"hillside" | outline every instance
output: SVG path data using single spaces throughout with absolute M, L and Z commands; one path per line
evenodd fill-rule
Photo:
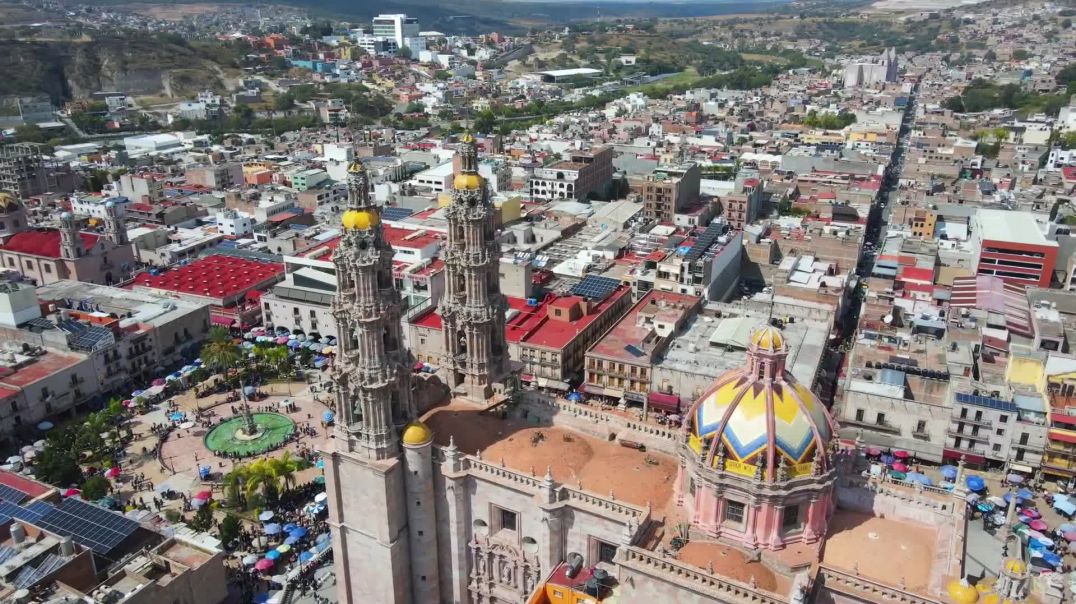
M 0 40 L 0 91 L 0 97 L 31 94 L 46 94 L 56 103 L 98 91 L 121 90 L 133 95 L 157 95 L 171 90 L 172 95 L 184 95 L 206 88 L 220 88 L 219 67 L 182 42 L 131 36 L 79 41 Z

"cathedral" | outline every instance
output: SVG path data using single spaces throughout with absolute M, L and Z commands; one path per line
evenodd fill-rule
M 762 323 L 751 334 L 746 365 L 719 377 L 692 406 L 676 430 L 531 391 L 512 392 L 504 329 L 506 305 L 498 283 L 496 224 L 486 184 L 478 172 L 474 138 L 461 139 L 445 249 L 448 287 L 442 310 L 447 351 L 440 368 L 449 393 L 428 405 L 418 393 L 410 354 L 400 342 L 400 297 L 393 288 L 391 250 L 382 233 L 380 209 L 370 201 L 368 176 L 360 163 L 349 166 L 349 204 L 342 218 L 343 237 L 334 257 L 340 286 L 332 309 L 339 325 L 337 362 L 333 369 L 338 420 L 325 460 L 338 598 L 340 603 L 455 604 L 739 603 L 848 602 L 949 602 L 963 587 L 964 493 L 891 480 L 875 471 L 859 442 L 838 442 L 835 423 L 822 402 L 784 367 L 790 352 L 780 329 Z

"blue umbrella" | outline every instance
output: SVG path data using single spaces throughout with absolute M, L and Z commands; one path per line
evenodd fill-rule
M 284 544 L 289 545 L 289 546 L 293 545 L 299 541 L 299 538 L 293 535 L 291 535 L 284 540 Z
M 275 523 L 270 524 L 266 524 L 264 527 L 264 532 L 268 535 L 272 535 L 279 534 L 282 529 L 280 525 Z
M 318 459 L 315 465 L 319 469 L 324 469 L 325 465 L 325 463 L 324 459 Z
M 941 466 L 940 470 L 942 477 L 947 479 L 952 480 L 956 478 L 958 473 L 958 468 L 954 466 L 950 465 Z
M 289 532 L 290 536 L 299 539 L 306 536 L 308 533 L 307 529 L 303 527 L 297 527 Z
M 265 554 L 265 558 L 274 561 L 278 559 L 281 555 L 281 553 L 275 549 L 269 551 Z
M 310 551 L 305 551 L 300 554 L 298 558 L 300 563 L 305 563 L 309 561 L 314 557 L 314 553 Z
M 316 542 L 319 543 L 323 543 L 328 541 L 331 537 L 330 533 L 322 533 L 317 537 Z
M 335 416 L 333 412 L 328 410 L 323 413 L 323 421 L 327 422 L 331 422 L 333 421 Z
M 1061 565 L 1061 558 L 1056 554 L 1052 552 L 1044 552 L 1042 559 L 1048 564 L 1055 567 Z
M 298 340 L 289 340 L 288 344 L 287 345 L 291 348 L 298 348 L 302 345 L 301 344 Z
M 169 417 L 171 421 L 181 421 L 185 419 L 185 414 L 182 412 L 173 412 Z
M 1076 525 L 1068 523 L 1064 523 L 1057 528 L 1057 531 L 1061 533 L 1065 533 L 1069 532 L 1076 531 Z
M 906 474 L 906 480 L 912 482 L 916 482 L 922 484 L 926 486 L 933 486 L 933 482 L 931 478 L 923 474 L 914 472 L 910 472 Z
M 169 375 L 175 379 L 179 379 L 183 377 L 182 373 L 178 371 L 173 373 Z
M 256 389 L 252 386 L 245 386 L 243 390 L 246 395 L 253 395 Z
M 290 532 L 296 529 L 297 525 L 293 523 L 287 523 L 282 526 L 282 530 L 285 532 Z
M 966 483 L 967 487 L 973 491 L 982 491 L 985 487 L 985 482 L 981 477 L 973 475 L 969 475 L 966 479 Z
M 1017 496 L 1022 499 L 1029 500 L 1033 498 L 1034 496 L 1032 492 L 1025 488 L 1022 488 L 1016 492 Z
M 881 456 L 880 459 L 882 463 L 887 465 L 891 464 L 895 461 L 895 457 L 891 455 L 887 454 Z
M 270 600 L 270 596 L 268 592 L 264 592 L 255 595 L 253 599 L 254 604 L 266 604 Z
M 132 398 L 137 397 L 138 397 L 144 394 L 144 390 L 137 390 L 132 393 Z
M 270 511 L 271 510 L 267 510 L 260 513 L 258 517 L 262 522 L 270 521 L 274 516 L 274 512 Z
M 583 400 L 582 394 L 576 391 L 568 393 L 567 400 L 574 402 L 579 402 Z

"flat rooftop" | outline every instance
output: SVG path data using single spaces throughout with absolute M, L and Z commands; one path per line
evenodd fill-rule
M 587 354 L 596 354 L 605 358 L 635 362 L 644 360 L 642 356 L 636 356 L 627 350 L 627 346 L 634 346 L 643 351 L 648 358 L 652 352 L 652 347 L 643 347 L 642 342 L 655 328 L 653 324 L 639 325 L 640 314 L 646 311 L 653 311 L 655 322 L 675 322 L 699 302 L 699 297 L 653 290 L 645 295 L 608 333 L 589 350 Z
M 978 225 L 980 229 L 980 235 L 982 239 L 1058 247 L 1057 242 L 1046 239 L 1034 218 L 1029 213 L 1015 211 L 980 209 L 978 213 Z
M 536 309 L 525 322 L 521 322 L 518 327 L 526 333 L 518 340 L 526 344 L 556 349 L 563 348 L 591 324 L 631 291 L 629 287 L 621 285 L 609 296 L 598 303 L 584 315 L 573 321 L 564 321 L 548 317 L 548 310 L 551 305 L 558 305 L 566 310 L 577 303 L 589 304 L 586 300 L 578 296 L 568 296 L 557 298 L 545 298 Z M 516 323 L 514 318 L 510 323 Z
M 9 375 L 0 377 L 0 385 L 13 388 L 21 389 L 77 364 L 83 361 L 84 357 L 72 354 L 66 354 L 50 351 L 43 355 L 36 357 L 34 361 L 16 369 Z
M 218 298 L 227 298 L 261 286 L 284 274 L 284 265 L 280 263 L 259 261 L 224 255 L 212 255 L 197 260 L 187 265 L 172 269 L 156 276 L 147 272 L 138 274 L 133 281 L 134 286 L 185 294 L 201 295 Z
M 541 477 L 549 466 L 556 482 L 573 486 L 581 483 L 584 490 L 604 494 L 613 493 L 616 499 L 640 506 L 650 503 L 654 510 L 663 510 L 670 500 L 677 469 L 677 460 L 656 452 L 642 452 L 562 428 L 547 426 L 535 426 L 521 419 L 501 419 L 482 412 L 471 404 L 455 402 L 432 409 L 423 419 L 434 433 L 435 443 L 446 447 L 451 436 L 459 449 L 469 455 L 481 451 L 483 460 L 495 463 L 503 462 L 506 467 L 526 473 L 532 470 Z
M 858 574 L 885 584 L 895 585 L 903 580 L 907 590 L 916 593 L 927 593 L 931 577 L 931 570 L 935 557 L 936 529 L 904 520 L 894 520 L 861 513 L 838 509 L 831 519 L 823 552 L 822 563 L 842 570 Z

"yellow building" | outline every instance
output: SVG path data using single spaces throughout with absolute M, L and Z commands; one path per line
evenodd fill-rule
M 910 219 L 910 224 L 913 236 L 925 239 L 933 239 L 936 227 L 937 215 L 932 211 L 928 209 L 916 209 L 913 215 Z

